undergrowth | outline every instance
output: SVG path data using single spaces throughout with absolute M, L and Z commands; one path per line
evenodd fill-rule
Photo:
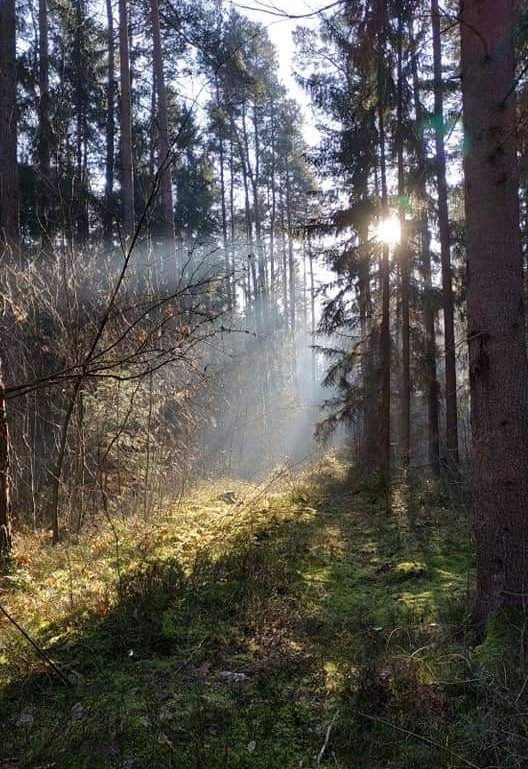
M 261 487 L 229 483 L 205 487 L 154 519 L 115 519 L 84 534 L 79 541 L 55 547 L 31 534 L 18 537 L 12 568 L 2 579 L 2 604 L 43 647 L 71 683 L 66 686 L 7 620 L 0 625 L 0 716 L 5 730 L 0 752 L 2 768 L 113 769 L 340 769 L 491 769 L 513 769 L 528 766 L 523 618 L 516 615 L 499 617 L 479 646 L 466 625 L 472 572 L 472 552 L 465 511 L 445 486 L 432 481 L 395 486 L 390 513 L 374 487 L 357 481 L 346 465 L 331 457 L 310 472 L 291 478 L 285 475 Z

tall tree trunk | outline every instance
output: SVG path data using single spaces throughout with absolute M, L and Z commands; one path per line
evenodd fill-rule
M 232 296 L 233 306 L 236 307 L 237 303 L 236 287 L 237 251 L 236 245 L 235 210 L 235 186 L 236 179 L 234 157 L 234 145 L 231 139 L 229 145 L 229 209 L 231 266 Z
M 84 0 L 76 0 L 75 7 L 74 56 L 74 98 L 76 114 L 76 166 L 74 180 L 74 188 L 72 220 L 75 224 L 75 231 L 77 242 L 82 245 L 86 243 L 88 235 L 87 194 L 86 187 L 87 181 L 85 172 L 84 149 L 86 145 L 87 129 L 86 111 L 87 107 L 86 77 L 84 69 L 83 53 L 84 43 L 84 27 L 86 12 Z
M 397 134 L 396 138 L 397 150 L 399 211 L 400 231 L 400 241 L 399 248 L 401 280 L 401 353 L 400 432 L 400 460 L 404 474 L 408 472 L 410 461 L 410 416 L 411 394 L 410 357 L 410 308 L 409 293 L 410 271 L 410 258 L 409 245 L 405 215 L 405 184 L 403 134 L 403 49 L 404 17 L 401 1 L 399 7 L 398 47 L 397 66 L 398 89 L 397 106 Z
M 227 210 L 225 188 L 225 138 L 224 136 L 225 130 L 223 113 L 221 113 L 221 104 L 222 100 L 221 95 L 218 76 L 215 76 L 215 90 L 217 117 L 217 126 L 219 145 L 220 179 L 221 208 L 222 222 L 222 233 L 224 248 L 227 249 Z
M 0 255 L 4 248 L 16 249 L 18 245 L 19 233 L 18 185 L 17 160 L 17 118 L 16 95 L 16 39 L 15 0 L 4 0 L 0 4 L 0 198 Z
M 382 301 L 382 310 L 380 338 L 381 384 L 381 399 L 379 441 L 379 466 L 382 485 L 388 491 L 390 487 L 391 473 L 391 349 L 390 318 L 390 278 L 389 247 L 385 242 L 382 246 L 382 256 L 380 274 Z M 384 57 L 385 53 L 386 27 L 384 0 L 378 0 L 378 72 L 377 77 L 378 125 L 380 153 L 381 201 L 381 214 L 385 219 L 388 215 L 388 202 L 386 164 L 385 104 L 385 95 L 386 85 Z
M 286 239 L 287 232 L 286 227 L 285 207 L 283 187 L 281 183 L 279 190 L 280 231 L 281 235 L 281 275 L 282 279 L 281 284 L 282 292 L 283 316 L 285 328 L 289 328 L 290 320 L 290 315 L 288 299 L 289 294 L 288 289 L 288 257 Z
M 316 351 L 315 349 L 317 327 L 316 316 L 316 296 L 314 272 L 314 257 L 311 239 L 308 235 L 310 278 L 310 307 L 311 329 L 310 327 L 312 345 L 311 356 L 311 361 L 312 365 L 311 369 L 312 387 L 314 394 L 316 390 L 317 366 Z
M 50 157 L 51 131 L 49 109 L 50 105 L 49 98 L 49 56 L 48 33 L 48 11 L 47 0 L 39 0 L 39 13 L 38 17 L 39 29 L 39 91 L 38 114 L 39 129 L 38 136 L 38 153 L 40 182 L 38 214 L 42 245 L 46 247 L 50 240 L 49 223 L 49 197 L 51 192 L 50 175 Z
M 289 170 L 286 166 L 286 209 L 288 245 L 288 261 L 289 283 L 289 298 L 290 320 L 291 330 L 294 336 L 296 331 L 296 278 L 293 239 L 293 223 L 291 201 L 291 183 Z
M 461 5 L 461 41 L 464 123 L 467 151 L 464 161 L 468 273 L 468 293 L 467 297 L 473 446 L 472 474 L 477 552 L 477 592 L 474 618 L 482 624 L 504 606 L 525 607 L 528 594 L 528 523 L 526 515 L 528 503 L 528 368 L 526 347 L 522 265 L 519 225 L 519 183 L 516 140 L 516 112 L 513 32 L 516 26 L 515 3 L 511 0 L 465 0 Z
M 375 468 L 377 435 L 378 425 L 375 393 L 374 362 L 372 312 L 370 256 L 370 249 L 368 233 L 368 225 L 366 221 L 359 229 L 359 272 L 358 276 L 359 310 L 361 341 L 361 374 L 363 394 L 363 400 L 362 411 L 363 415 L 362 446 L 360 461 L 361 466 L 368 475 Z
M 119 0 L 119 42 L 120 64 L 120 174 L 122 201 L 122 212 L 125 235 L 129 237 L 133 233 L 135 224 L 134 201 L 134 186 L 132 140 L 131 109 L 130 76 L 128 23 L 128 13 L 127 0 Z
M 428 449 L 429 461 L 432 471 L 436 476 L 440 471 L 439 412 L 439 393 L 437 373 L 437 357 L 435 319 L 435 312 L 432 300 L 431 240 L 426 205 L 427 198 L 426 179 L 427 153 L 423 129 L 424 121 L 424 112 L 421 101 L 418 74 L 415 39 L 411 28 L 411 58 L 415 114 L 417 129 L 417 154 L 418 168 L 417 191 L 421 204 L 420 223 L 421 257 L 420 262 L 423 284 L 423 318 L 425 333 L 425 370 L 428 419 Z
M 168 123 L 167 94 L 163 65 L 161 42 L 159 7 L 158 0 L 150 0 L 151 18 L 153 41 L 153 56 L 154 82 L 158 98 L 159 149 L 160 153 L 159 166 L 161 175 L 160 182 L 163 233 L 171 250 L 175 247 L 174 214 L 171 168 L 172 170 Z
M 252 273 L 254 280 L 254 291 L 257 317 L 262 323 L 266 314 L 263 301 L 264 293 L 261 250 L 262 246 L 261 237 L 261 224 L 258 199 L 258 185 L 257 178 L 258 168 L 254 170 L 252 166 L 246 115 L 246 104 L 244 103 L 242 111 L 242 133 L 241 156 L 243 160 L 243 167 L 245 190 L 247 197 L 250 227 L 254 226 L 255 239 L 252 243 L 254 254 L 252 265 Z M 253 207 L 250 206 L 249 190 L 250 186 L 253 199 Z M 258 153 L 254 150 L 256 158 Z
M 219 146 L 220 182 L 222 238 L 224 261 L 226 288 L 226 296 L 229 310 L 233 308 L 233 298 L 231 278 L 230 256 L 229 252 L 228 241 L 227 208 L 226 198 L 225 147 L 225 130 L 224 117 L 221 111 L 221 96 L 218 76 L 216 74 L 215 79 L 215 93 L 217 117 L 217 126 Z
M 407 235 L 405 234 L 406 228 L 404 219 L 402 217 L 402 231 L 400 249 L 401 287 L 401 353 L 402 357 L 401 380 L 401 412 L 400 427 L 401 431 L 400 442 L 400 457 L 403 470 L 407 473 L 410 463 L 410 430 L 411 386 L 410 363 L 410 311 L 409 288 L 409 247 Z
M 307 298 L 308 292 L 308 257 L 307 236 L 305 231 L 303 234 L 302 248 L 303 262 L 303 289 L 302 293 L 303 299 L 302 304 L 303 326 L 303 332 L 307 331 L 308 323 L 308 302 Z
M 270 175 L 271 199 L 270 222 L 270 293 L 273 298 L 276 292 L 275 280 L 276 274 L 275 247 L 275 233 L 277 204 L 276 197 L 276 157 L 275 134 L 275 106 L 272 104 L 271 119 L 271 162 Z
M 243 140 L 242 142 L 238 128 L 232 115 L 230 115 L 231 128 L 238 147 L 244 193 L 244 205 L 247 242 L 246 246 L 249 252 L 247 256 L 248 272 L 248 298 L 251 299 L 251 282 L 253 286 L 253 304 L 252 311 L 254 311 L 257 333 L 261 333 L 262 321 L 260 302 L 258 301 L 259 287 L 257 275 L 257 267 L 255 259 L 255 252 L 253 230 L 253 219 L 250 198 L 250 174 L 251 170 L 248 164 L 248 147 L 247 132 L 245 128 L 245 113 L 246 107 L 245 102 L 242 106 Z
M 456 473 L 459 462 L 457 400 L 457 383 L 454 314 L 448 203 L 448 194 L 446 176 L 446 160 L 444 136 L 444 124 L 441 35 L 438 0 L 431 0 L 433 40 L 434 94 L 436 166 L 438 197 L 438 208 L 441 254 L 443 302 L 445 359 L 446 442 L 447 452 L 447 467 L 449 472 Z
M 82 122 L 82 143 L 81 188 L 80 234 L 80 238 L 83 243 L 88 241 L 90 234 L 89 209 L 88 168 L 88 123 L 87 119 L 86 108 L 84 108 Z
M 2 360 L 0 356 L 0 558 L 9 554 L 11 547 L 11 509 L 10 486 L 10 443 L 5 400 L 5 390 L 2 367 Z
M 105 241 L 110 247 L 113 237 L 114 204 L 113 200 L 114 174 L 115 110 L 115 95 L 116 91 L 115 72 L 114 33 L 114 26 L 112 0 L 106 0 L 107 28 L 107 86 L 106 90 L 107 102 L 106 127 L 106 153 L 105 176 L 105 194 L 104 233 Z
M 251 177 L 254 205 L 255 226 L 256 232 L 258 263 L 260 291 L 263 299 L 263 313 L 267 315 L 266 309 L 267 297 L 267 276 L 265 246 L 262 234 L 262 217 L 259 198 L 260 174 L 260 157 L 261 156 L 259 127 L 260 117 L 256 105 L 254 105 L 253 112 L 254 145 L 255 159 L 255 167 Z

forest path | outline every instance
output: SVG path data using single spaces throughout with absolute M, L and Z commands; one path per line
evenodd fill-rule
M 190 500 L 169 518 L 132 527 L 129 521 L 120 529 L 122 581 L 119 597 L 103 605 L 95 587 L 103 569 L 112 573 L 112 540 L 92 541 L 92 555 L 85 553 L 87 542 L 70 551 L 70 582 L 63 561 L 53 573 L 49 559 L 61 559 L 55 550 L 43 548 L 40 567 L 52 576 L 47 600 L 35 580 L 14 579 L 8 600 L 12 611 L 20 615 L 74 683 L 69 689 L 56 680 L 3 625 L 4 652 L 11 655 L 1 701 L 3 723 L 12 723 L 0 752 L 9 762 L 0 766 L 139 769 L 203 769 L 355 767 L 449 767 L 450 753 L 418 739 L 404 739 L 382 720 L 434 735 L 435 743 L 448 740 L 450 726 L 433 670 L 451 642 L 445 632 L 446 623 L 460 622 L 468 570 L 468 547 L 459 527 L 433 485 L 424 485 L 418 493 L 397 489 L 393 513 L 388 516 L 375 492 L 348 479 L 349 469 L 331 457 L 312 474 L 252 491 L 236 487 L 235 499 L 212 491 Z M 36 618 L 67 598 L 81 553 L 91 562 L 92 577 L 85 580 L 86 601 L 79 590 L 71 609 L 39 628 Z M 382 719 L 368 724 L 364 716 Z

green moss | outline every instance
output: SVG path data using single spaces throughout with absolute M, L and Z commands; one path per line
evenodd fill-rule
M 521 683 L 523 677 L 526 673 L 525 652 L 526 619 L 521 610 L 513 609 L 503 609 L 495 615 L 488 624 L 484 641 L 473 650 L 472 658 L 484 675 L 488 675 L 497 681 L 510 686 Z
M 0 639 L 4 685 L 0 693 L 0 716 L 8 728 L 0 756 L 34 767 L 54 763 L 58 769 L 293 769 L 316 766 L 322 745 L 330 735 L 319 766 L 370 769 L 457 769 L 465 763 L 454 759 L 450 750 L 479 766 L 520 769 L 510 758 L 520 754 L 523 726 L 510 711 L 494 699 L 491 669 L 509 649 L 519 660 L 519 622 L 510 638 L 512 620 L 494 623 L 484 643 L 471 655 L 459 630 L 467 613 L 466 596 L 472 554 L 462 512 L 454 513 L 444 488 L 428 483 L 418 487 L 395 489 L 397 509 L 389 515 L 375 484 L 351 485 L 349 469 L 332 457 L 315 477 L 303 477 L 293 491 L 274 492 L 236 513 L 219 505 L 216 492 L 194 497 L 172 521 L 132 522 L 121 528 L 121 582 L 117 591 L 113 539 L 103 531 L 98 540 L 73 546 L 67 559 L 65 547 L 38 552 L 19 577 L 24 590 L 15 586 L 8 598 L 12 609 L 74 681 L 70 690 L 55 681 L 20 640 L 10 632 Z M 506 732 L 505 718 L 510 719 L 503 747 L 485 736 L 497 727 Z M 30 726 L 13 726 L 24 712 L 34 718 Z M 46 587 L 49 573 L 61 576 Z M 83 549 L 94 548 L 89 559 Z
M 392 572 L 395 579 L 399 581 L 402 581 L 410 579 L 421 579 L 426 577 L 428 572 L 427 566 L 425 563 L 418 561 L 403 561 L 394 566 Z

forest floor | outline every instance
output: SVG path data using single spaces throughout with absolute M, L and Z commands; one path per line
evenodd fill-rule
M 64 683 L 5 618 L 0 625 L 0 720 L 4 727 L 0 753 L 1 769 L 300 769 L 353 769 L 514 768 L 528 766 L 528 736 L 520 619 L 514 616 L 498 622 L 479 646 L 467 627 L 468 588 L 472 579 L 472 550 L 464 509 L 442 485 L 431 481 L 395 487 L 391 513 L 374 489 L 353 479 L 347 466 L 330 456 L 317 467 L 293 477 L 285 473 L 258 487 L 237 483 L 208 485 L 153 520 L 129 519 L 86 532 L 77 543 L 55 547 L 31 534 L 18 537 L 11 572 L 2 578 L 1 603 L 48 653 L 70 684 Z

